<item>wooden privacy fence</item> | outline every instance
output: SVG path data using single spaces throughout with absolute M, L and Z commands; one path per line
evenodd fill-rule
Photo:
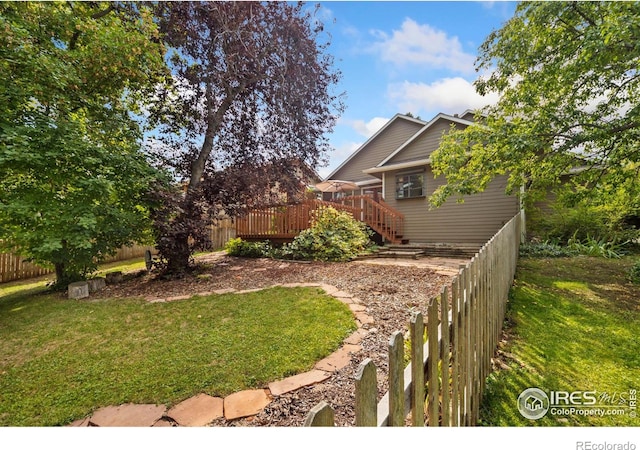
M 51 273 L 54 271 L 50 268 L 43 267 L 24 261 L 23 258 L 15 254 L 0 254 L 0 282 L 6 282 L 14 280 L 30 278 Z
M 236 237 L 236 226 L 231 218 L 224 218 L 216 221 L 209 226 L 209 234 L 211 249 L 222 249 L 228 241 Z
M 389 391 L 377 402 L 376 368 L 370 358 L 361 363 L 355 375 L 355 426 L 404 426 L 407 417 L 411 412 L 411 425 L 417 426 L 472 426 L 478 423 L 479 410 L 486 379 L 491 370 L 491 359 L 501 334 L 509 292 L 515 273 L 521 234 L 520 212 L 485 244 L 470 262 L 461 268 L 451 284 L 444 287 L 439 295 L 430 301 L 427 312 L 426 325 L 427 339 L 424 341 L 424 325 L 422 313 L 414 313 L 410 322 L 411 350 L 411 363 L 404 369 L 404 341 L 402 332 L 393 333 L 389 343 Z M 306 417 L 305 426 L 334 426 L 334 412 L 327 403 L 321 402 L 312 409 Z
M 0 282 L 5 282 L 22 279 L 26 279 L 47 274 L 54 272 L 53 268 L 39 266 L 25 261 L 21 256 L 14 254 L 0 254 Z M 116 254 L 105 259 L 105 263 L 125 260 L 144 256 L 145 251 L 148 249 L 155 253 L 154 246 L 132 245 L 134 246 L 125 246 L 119 249 Z

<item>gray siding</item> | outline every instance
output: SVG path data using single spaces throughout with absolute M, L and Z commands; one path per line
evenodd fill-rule
M 426 181 L 426 198 L 396 200 L 395 195 L 395 175 L 407 171 L 385 172 L 385 202 L 405 215 L 404 239 L 409 239 L 411 243 L 471 243 L 482 244 L 492 237 L 498 230 L 518 212 L 519 206 L 517 196 L 505 196 L 506 176 L 497 177 L 483 193 L 464 197 L 464 203 L 457 203 L 455 198 L 451 198 L 443 205 L 437 209 L 429 210 L 428 198 L 444 180 L 442 176 L 435 180 L 430 167 L 425 167 Z
M 390 124 L 389 127 L 371 141 L 357 154 L 331 177 L 334 179 L 354 181 L 354 182 L 381 178 L 366 174 L 361 171 L 374 167 L 382 161 L 390 154 L 398 148 L 412 136 L 422 128 L 421 124 L 399 118 L 395 122 Z
M 385 165 L 393 164 L 411 161 L 419 159 L 426 159 L 430 157 L 431 153 L 439 147 L 440 140 L 443 134 L 449 130 L 452 122 L 442 119 L 435 123 L 427 130 L 395 156 L 389 161 Z M 463 125 L 455 124 L 459 129 Z
M 470 112 L 461 117 L 462 119 L 467 120 L 473 122 L 475 121 L 475 116 L 474 112 Z

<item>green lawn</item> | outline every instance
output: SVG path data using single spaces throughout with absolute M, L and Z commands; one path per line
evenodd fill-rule
M 130 402 L 172 405 L 200 392 L 220 397 L 242 389 L 262 387 L 271 381 L 310 369 L 314 363 L 338 348 L 344 338 L 357 327 L 348 307 L 316 288 L 275 288 L 247 294 L 214 295 L 167 303 L 149 303 L 141 299 L 69 300 L 60 295 L 43 292 L 42 285 L 26 282 L 22 291 L 14 283 L 0 294 L 0 426 L 41 426 L 62 425 L 87 415 L 99 407 Z
M 484 425 L 499 426 L 621 426 L 640 426 L 640 418 L 633 416 L 628 408 L 632 389 L 640 394 L 640 286 L 631 284 L 626 279 L 626 272 L 636 258 L 610 259 L 578 257 L 574 258 L 524 258 L 520 260 L 508 313 L 512 338 L 504 350 L 508 352 L 510 370 L 502 370 L 490 375 L 482 408 L 481 420 Z M 615 406 L 623 402 L 621 406 L 627 408 L 622 416 L 553 415 L 549 413 L 540 420 L 529 420 L 521 416 L 517 408 L 517 397 L 525 388 L 537 387 L 548 393 L 552 391 L 595 391 L 598 405 Z M 607 394 L 610 400 L 603 400 L 602 394 Z

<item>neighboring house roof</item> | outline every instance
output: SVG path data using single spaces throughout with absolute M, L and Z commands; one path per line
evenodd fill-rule
M 326 180 L 330 179 L 352 160 L 355 157 L 361 152 L 373 141 L 380 135 L 386 131 L 391 125 L 397 121 L 401 120 L 405 120 L 411 122 L 421 125 L 425 125 L 428 123 L 419 119 L 402 114 L 396 114 L 393 118 L 389 120 L 386 124 L 375 133 L 363 144 L 355 151 L 343 162 L 333 171 L 326 177 Z

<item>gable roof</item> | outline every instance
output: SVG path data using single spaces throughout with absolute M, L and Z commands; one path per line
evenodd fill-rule
M 389 120 L 386 124 L 375 133 L 364 143 L 355 151 L 344 161 L 325 178 L 325 180 L 331 179 L 334 175 L 346 165 L 358 154 L 371 142 L 388 128 L 394 123 L 398 120 L 404 120 L 416 123 L 422 125 L 426 125 L 428 122 L 402 114 L 396 114 L 393 118 Z
M 394 157 L 403 150 L 409 145 L 416 140 L 423 134 L 427 131 L 436 123 L 440 120 L 445 120 L 467 126 L 472 125 L 474 122 L 460 118 L 460 117 L 448 115 L 449 114 L 440 113 L 437 115 L 422 128 L 388 156 L 375 167 L 378 168 L 383 167 L 387 163 Z

